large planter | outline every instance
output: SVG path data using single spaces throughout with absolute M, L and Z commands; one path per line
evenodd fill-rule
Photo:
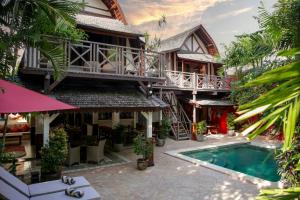
M 202 134 L 196 134 L 196 137 L 197 141 L 201 142 L 204 141 L 204 135 Z
M 165 145 L 165 139 L 163 139 L 157 138 L 156 141 L 156 146 L 161 147 Z
M 140 170 L 145 170 L 148 166 L 148 160 L 147 159 L 143 159 L 141 158 L 137 160 L 137 169 Z

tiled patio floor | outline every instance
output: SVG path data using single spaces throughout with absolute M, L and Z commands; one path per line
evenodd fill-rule
M 132 161 L 127 164 L 116 166 L 83 171 L 67 174 L 73 176 L 85 176 L 93 186 L 102 196 L 104 200 L 183 200 L 208 200 L 231 199 L 238 200 L 253 199 L 257 195 L 259 190 L 254 184 L 237 180 L 227 175 L 199 166 L 194 165 L 186 161 L 163 154 L 167 151 L 184 148 L 201 146 L 206 143 L 219 142 L 233 140 L 232 138 L 224 138 L 220 139 L 210 139 L 202 143 L 191 141 L 182 141 L 178 142 L 168 138 L 165 147 L 155 147 L 155 166 L 149 168 L 145 171 L 138 171 L 136 168 L 136 157 L 130 149 L 122 152 L 122 155 Z

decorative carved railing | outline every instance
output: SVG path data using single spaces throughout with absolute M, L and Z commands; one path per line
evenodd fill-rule
M 229 78 L 213 75 L 209 75 L 193 73 L 182 72 L 176 71 L 172 71 L 166 70 L 165 73 L 166 79 L 165 86 L 172 87 L 176 87 L 182 89 L 199 89 L 226 90 L 230 90 L 230 80 Z
M 99 74 L 103 73 L 123 75 L 133 76 L 162 77 L 164 76 L 164 55 L 153 51 L 147 51 L 143 49 L 134 48 L 122 46 L 101 43 L 88 41 L 79 41 L 75 43 L 67 42 L 62 45 L 64 49 L 66 60 L 66 70 L 70 71 L 86 73 L 95 73 Z M 28 48 L 26 52 L 26 58 L 25 67 L 32 68 L 52 68 L 51 63 L 46 59 L 41 56 L 40 52 L 33 48 Z

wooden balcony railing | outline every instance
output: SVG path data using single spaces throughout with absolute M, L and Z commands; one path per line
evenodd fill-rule
M 65 51 L 66 65 L 67 65 L 65 69 L 69 72 L 95 73 L 98 74 L 115 74 L 127 76 L 148 77 L 164 77 L 164 55 L 153 51 L 147 51 L 143 49 L 134 48 L 122 46 L 101 43 L 88 41 L 79 41 L 75 43 L 67 42 L 62 45 Z M 50 62 L 45 58 L 41 56 L 40 52 L 33 48 L 27 48 L 26 55 L 25 67 L 30 68 L 51 69 L 52 67 Z
M 197 90 L 230 90 L 230 79 L 225 77 L 213 75 L 209 75 L 193 73 L 182 72 L 176 71 L 172 71 L 166 70 L 165 72 L 166 80 L 164 84 L 164 86 L 171 87 L 175 87 L 180 89 Z

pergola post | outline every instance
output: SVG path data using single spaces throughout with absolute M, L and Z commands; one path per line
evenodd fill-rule
M 148 113 L 142 112 L 143 116 L 146 118 L 147 124 L 147 130 L 146 132 L 147 138 L 152 138 L 152 132 L 153 126 L 152 128 L 153 117 L 153 113 L 151 112 L 146 112 Z
M 118 112 L 113 112 L 112 115 L 112 128 L 116 126 L 120 123 L 120 113 Z
M 146 134 L 147 132 L 146 136 L 147 134 L 147 139 L 152 139 L 152 133 L 153 129 L 152 125 L 153 119 L 153 113 L 151 112 L 142 112 L 142 115 L 146 118 L 147 124 L 147 130 Z M 153 154 L 149 157 L 148 166 L 154 166 L 154 152 L 151 153 Z
M 48 145 L 49 140 L 50 124 L 59 114 L 58 113 L 50 115 L 47 113 L 48 114 L 44 114 L 42 115 L 43 121 L 43 145 L 44 147 L 47 143 Z
M 197 93 L 193 92 L 193 123 L 196 123 L 197 122 L 196 113 L 196 94 Z

